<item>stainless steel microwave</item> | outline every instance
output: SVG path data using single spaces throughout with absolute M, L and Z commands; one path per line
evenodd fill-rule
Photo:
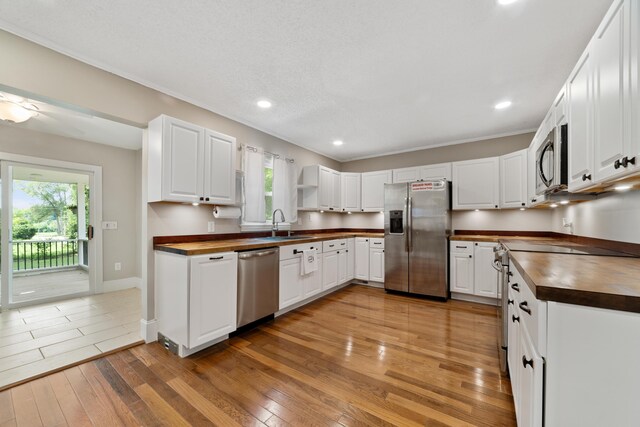
M 566 190 L 568 182 L 568 125 L 564 124 L 558 128 L 554 128 L 547 136 L 542 144 L 536 152 L 536 194 L 541 195 Z

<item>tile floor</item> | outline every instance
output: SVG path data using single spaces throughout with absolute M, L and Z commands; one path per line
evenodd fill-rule
M 74 364 L 112 350 L 142 341 L 139 334 L 140 306 L 140 290 L 135 288 L 98 295 L 95 295 L 36 306 L 12 310 L 0 313 L 0 389 L 14 383 Z

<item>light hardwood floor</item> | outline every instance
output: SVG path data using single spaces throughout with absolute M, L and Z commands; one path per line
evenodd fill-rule
M 22 385 L 0 393 L 0 425 L 214 425 L 425 426 L 455 425 L 504 426 L 516 425 L 509 380 L 501 376 L 498 369 L 495 308 L 457 301 L 444 303 L 388 294 L 383 290 L 353 285 L 184 360 L 170 354 L 158 344 L 140 345 Z
M 80 293 L 89 291 L 89 280 L 88 273 L 82 268 L 36 273 L 15 273 L 12 279 L 13 295 L 12 301 L 18 303 L 38 299 L 51 298 Z
M 12 310 L 0 313 L 0 390 L 10 385 L 95 357 L 121 347 L 125 347 L 142 341 L 139 334 L 140 308 L 140 292 L 137 288 L 120 291 Z

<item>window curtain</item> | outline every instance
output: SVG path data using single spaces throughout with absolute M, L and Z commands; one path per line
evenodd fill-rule
M 297 169 L 294 163 L 281 158 L 274 158 L 273 169 L 273 205 L 274 209 L 282 209 L 285 217 L 285 221 L 289 223 L 293 223 L 297 222 L 297 184 L 298 180 Z
M 264 184 L 264 153 L 260 150 L 256 150 L 245 147 L 243 150 L 244 191 L 243 216 L 243 222 L 258 222 L 263 223 L 266 221 L 265 210 Z

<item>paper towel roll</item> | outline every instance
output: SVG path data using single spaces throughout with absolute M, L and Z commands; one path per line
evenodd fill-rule
M 241 209 L 238 207 L 216 206 L 213 211 L 213 217 L 221 219 L 238 219 L 241 215 Z

